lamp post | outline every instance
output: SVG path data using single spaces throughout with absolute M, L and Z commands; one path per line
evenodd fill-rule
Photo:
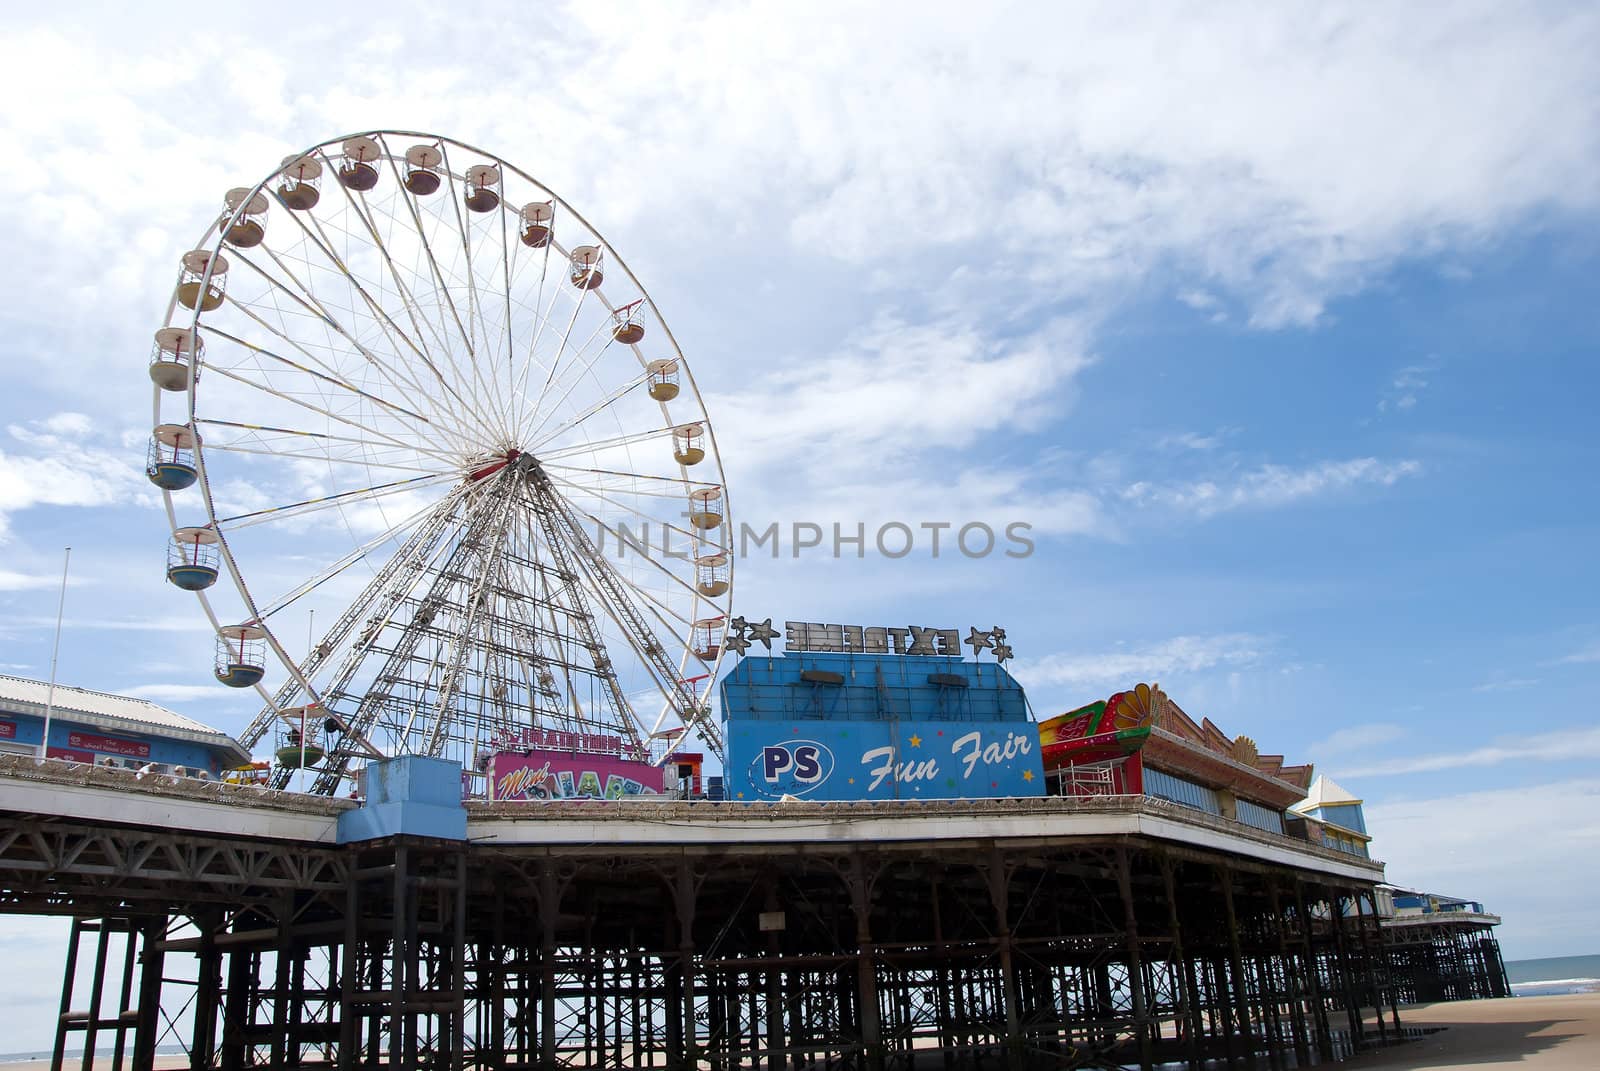
M 52 655 L 43 730 L 38 757 L 41 761 L 48 756 L 48 743 L 53 711 L 53 701 L 56 682 L 58 657 L 70 558 L 71 549 L 69 545 L 65 550 L 63 573 L 58 604 L 58 610 Z

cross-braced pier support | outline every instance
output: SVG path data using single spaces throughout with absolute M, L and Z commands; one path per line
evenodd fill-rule
M 1133 841 L 1025 846 L 978 844 L 923 853 L 907 848 L 724 855 L 497 849 L 404 840 L 352 850 L 344 889 L 283 891 L 246 905 L 198 910 L 170 937 L 167 917 L 76 921 L 57 1052 L 114 1038 L 136 1071 L 149 1067 L 157 1036 L 178 1037 L 155 1010 L 192 1009 L 183 1036 L 194 1068 L 305 1067 L 558 1068 L 927 1068 L 1201 1065 L 1278 1070 L 1336 1057 L 1394 1032 L 1399 1018 L 1368 888 L 1328 884 L 1316 876 L 1192 850 Z M 70 981 L 86 956 L 94 960 L 84 1012 Z M 190 961 L 185 982 L 162 982 L 164 963 Z M 1376 1036 L 1360 1010 L 1380 1009 Z

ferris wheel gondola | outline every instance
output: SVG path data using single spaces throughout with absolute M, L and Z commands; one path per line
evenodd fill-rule
M 178 280 L 150 362 L 155 414 L 149 475 L 164 492 L 173 532 L 167 577 L 197 595 L 217 634 L 216 677 L 226 685 L 256 688 L 264 705 L 241 738 L 247 746 L 277 739 L 275 782 L 310 767 L 315 791 L 330 793 L 369 758 L 399 753 L 472 759 L 496 739 L 529 727 L 619 735 L 636 756 L 660 758 L 690 731 L 720 755 L 722 742 L 695 684 L 715 673 L 732 589 L 726 488 L 712 425 L 688 365 L 650 297 L 611 245 L 558 195 L 507 162 L 445 137 L 379 130 L 331 140 L 291 156 L 254 186 L 232 189 L 202 244 L 182 255 Z M 337 588 L 346 592 L 331 627 L 299 650 L 284 628 L 290 608 Z M 315 747 L 306 746 L 305 710 L 327 727 Z

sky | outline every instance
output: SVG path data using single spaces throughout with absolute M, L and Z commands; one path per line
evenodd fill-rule
M 1180 17 L 1159 4 L 808 6 L 708 4 L 690 16 L 649 4 L 455 8 L 393 3 L 339 8 L 292 27 L 243 8 L 198 22 L 181 6 L 12 12 L 0 51 L 0 136 L 13 154 L 0 182 L 0 599 L 4 673 L 47 677 L 63 547 L 73 546 L 58 675 L 63 682 L 143 696 L 237 733 L 255 707 L 211 680 L 209 628 L 192 599 L 162 583 L 166 519 L 140 468 L 149 425 L 148 341 L 168 303 L 176 259 L 200 238 L 227 187 L 259 181 L 291 152 L 360 129 L 432 130 L 495 152 L 560 192 L 622 252 L 667 319 L 707 398 L 736 522 L 823 527 L 1028 524 L 1031 555 L 970 557 L 920 540 L 911 555 L 757 552 L 736 564 L 734 610 L 753 619 L 1006 628 L 1034 709 L 1042 717 L 1154 680 L 1186 710 L 1331 776 L 1360 797 L 1391 881 L 1481 900 L 1501 915 L 1506 958 L 1600 952 L 1589 893 L 1600 880 L 1600 728 L 1591 697 L 1600 674 L 1596 394 L 1600 337 L 1600 15 L 1585 5 L 1219 5 Z M 0 919 L 0 950 L 50 965 L 61 948 L 54 924 Z

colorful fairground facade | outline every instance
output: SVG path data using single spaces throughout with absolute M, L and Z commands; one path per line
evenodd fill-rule
M 1063 795 L 1141 794 L 1156 797 L 1278 834 L 1298 834 L 1287 817 L 1291 808 L 1305 797 L 1313 772 L 1311 765 L 1286 765 L 1282 755 L 1262 754 L 1249 736 L 1230 737 L 1206 717 L 1197 722 L 1156 685 L 1140 684 L 1040 723 L 1041 753 L 1049 793 Z

